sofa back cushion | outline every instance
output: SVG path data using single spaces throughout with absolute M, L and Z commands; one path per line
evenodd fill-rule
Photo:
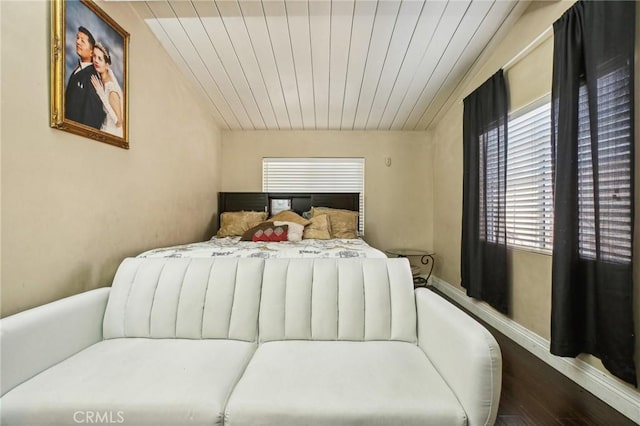
M 416 312 L 412 277 L 407 259 L 346 259 L 268 259 L 265 264 L 260 305 L 259 336 L 261 342 L 280 340 L 349 340 L 353 341 L 394 340 L 416 342 Z
M 116 274 L 106 309 L 103 325 L 104 339 L 125 337 L 206 339 L 225 338 L 254 342 L 257 338 L 257 322 L 264 260 L 255 258 L 194 258 L 190 259 L 174 258 L 128 258 L 121 264 Z

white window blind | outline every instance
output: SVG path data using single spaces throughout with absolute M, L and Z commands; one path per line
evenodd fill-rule
M 263 158 L 263 192 L 299 192 L 303 193 L 312 192 L 355 192 L 360 194 L 359 203 L 359 233 L 364 236 L 364 158 Z
M 553 208 L 551 149 L 550 141 L 551 135 L 551 103 L 546 97 L 542 102 L 514 114 L 509 120 L 508 127 L 507 178 L 506 207 L 507 243 L 511 245 L 550 253 L 552 248 Z
M 479 137 L 479 181 L 480 203 L 479 209 L 480 219 L 479 223 L 480 231 L 480 239 L 490 242 L 504 244 L 505 226 L 505 219 L 504 214 L 501 210 L 502 206 L 501 197 L 505 195 L 505 181 L 499 177 L 504 172 L 505 160 L 504 147 L 501 151 L 501 141 L 504 141 L 504 131 L 498 127 L 494 127 Z
M 633 94 L 630 90 L 630 80 L 629 69 L 625 67 L 611 71 L 597 79 L 597 119 L 594 125 L 589 121 L 593 114 L 589 109 L 587 89 L 585 85 L 581 85 L 579 100 L 578 173 L 579 193 L 579 250 L 581 257 L 620 263 L 632 263 L 632 197 L 631 186 L 633 157 L 631 127 Z M 597 153 L 592 152 L 591 132 L 594 128 L 598 133 Z M 593 163 L 597 164 L 597 173 L 594 173 Z

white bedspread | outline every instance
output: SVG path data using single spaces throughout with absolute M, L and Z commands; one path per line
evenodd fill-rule
M 335 239 L 327 240 L 305 239 L 299 242 L 260 242 L 240 241 L 240 237 L 232 237 L 220 238 L 214 237 L 209 241 L 155 249 L 141 253 L 138 257 L 211 257 L 215 256 L 234 257 L 289 258 L 346 258 L 350 257 L 383 258 L 387 257 L 383 252 L 370 246 L 363 239 Z

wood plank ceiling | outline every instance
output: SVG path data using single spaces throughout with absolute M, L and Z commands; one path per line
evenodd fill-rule
M 506 20 L 522 12 L 516 1 L 500 0 L 251 0 L 150 1 L 132 3 L 165 48 L 187 76 L 192 79 L 210 102 L 221 128 L 235 130 L 285 130 L 294 129 L 331 130 L 425 130 L 453 91 Z

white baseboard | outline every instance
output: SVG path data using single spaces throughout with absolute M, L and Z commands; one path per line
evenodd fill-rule
M 636 390 L 584 361 L 574 358 L 566 358 L 552 355 L 549 349 L 550 345 L 549 341 L 536 334 L 509 318 L 498 312 L 485 303 L 468 297 L 463 291 L 432 275 L 430 281 L 433 286 L 472 313 L 514 341 L 552 367 L 633 421 L 640 424 L 640 391 Z

